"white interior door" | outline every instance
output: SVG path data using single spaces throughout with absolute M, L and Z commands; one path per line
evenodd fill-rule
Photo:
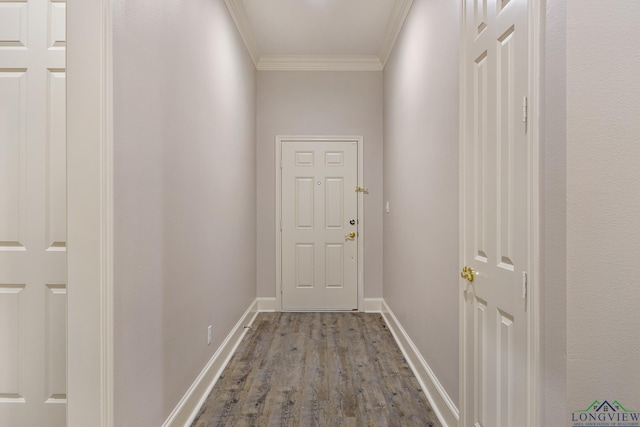
M 305 142 L 283 141 L 281 149 L 281 220 L 282 308 L 286 310 L 345 310 L 358 309 L 358 195 L 355 191 L 358 181 L 358 150 L 357 141 L 339 142 Z
M 8 1 L 0 1 L 0 426 L 65 426 L 66 394 L 66 189 L 65 82 L 65 3 L 61 1 L 38 0 Z
M 528 402 L 528 329 L 529 315 L 524 281 L 529 270 L 529 215 L 530 185 L 528 178 L 530 163 L 525 111 L 528 82 L 528 0 L 466 0 L 464 4 L 463 71 L 464 83 L 462 169 L 463 243 L 463 265 L 474 270 L 473 282 L 462 278 L 461 304 L 462 374 L 461 427 L 523 427 L 529 425 Z

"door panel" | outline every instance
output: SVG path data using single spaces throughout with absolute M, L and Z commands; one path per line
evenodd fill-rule
M 345 274 L 344 267 L 344 244 L 341 243 L 337 244 L 329 244 L 325 244 L 325 268 L 326 286 L 332 288 L 342 288 L 344 285 L 344 278 Z
M 295 269 L 295 288 L 314 288 L 315 284 L 315 275 L 314 277 L 315 263 L 314 244 L 307 244 L 295 243 L 296 252 L 295 263 L 294 265 Z
M 60 1 L 31 0 L 0 3 L 0 426 L 65 426 L 66 396 L 66 181 L 65 84 L 65 3 Z
M 314 177 L 295 177 L 296 188 L 296 192 L 294 200 L 296 209 L 296 230 L 302 230 L 306 229 L 310 230 L 314 229 L 315 222 L 314 219 Z
M 26 160 L 25 156 L 26 148 L 26 87 L 27 79 L 26 70 L 0 70 L 0 98 L 3 108 L 2 127 L 0 127 L 0 188 L 0 218 L 0 250 L 24 250 L 26 196 L 25 192 L 26 178 Z
M 24 292 L 24 285 L 0 285 L 0 329 L 0 364 L 3 368 L 0 372 L 0 389 L 2 392 L 0 395 L 0 403 L 22 402 L 24 397 L 20 394 L 19 375 L 19 330 L 20 316 L 23 306 Z
M 528 321 L 527 302 L 523 281 L 529 270 L 529 196 L 530 192 L 527 123 L 523 121 L 523 102 L 528 90 L 528 0 L 467 0 L 464 9 L 464 48 L 463 163 L 463 265 L 473 268 L 476 273 L 472 281 L 464 280 L 461 295 L 463 309 L 462 334 L 463 395 L 461 405 L 461 427 L 523 427 L 528 425 Z
M 282 268 L 282 307 L 286 310 L 340 310 L 357 308 L 357 225 L 358 209 L 357 194 L 354 190 L 357 185 L 358 146 L 355 142 L 335 142 L 283 141 L 282 146 L 281 174 L 282 250 L 281 256 Z M 348 235 L 352 231 L 356 234 L 353 238 Z
M 66 238 L 66 111 L 64 107 L 66 94 L 66 75 L 64 70 L 48 70 L 48 115 L 47 150 L 47 177 L 46 181 L 47 191 L 46 195 L 47 207 L 47 244 L 48 250 L 64 250 Z
M 48 403 L 53 403 L 66 400 L 66 340 L 59 338 L 66 337 L 67 298 L 65 285 L 61 284 L 59 285 L 47 285 L 46 312 L 46 329 L 45 352 L 46 368 L 45 383 L 46 391 L 45 395 Z
M 325 180 L 325 229 L 343 229 L 344 213 L 344 179 L 341 177 L 327 177 Z

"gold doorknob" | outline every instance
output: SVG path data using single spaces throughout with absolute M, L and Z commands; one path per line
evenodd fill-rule
M 469 281 L 469 282 L 473 282 L 474 281 L 474 277 L 477 273 L 470 267 L 464 266 L 460 274 L 462 278 L 463 278 Z
M 356 233 L 352 231 L 350 232 L 344 236 L 346 237 L 344 238 L 353 239 L 354 239 L 356 235 Z

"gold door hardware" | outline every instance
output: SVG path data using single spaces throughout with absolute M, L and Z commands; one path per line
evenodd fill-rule
M 353 231 L 352 231 L 347 234 L 345 234 L 345 238 L 347 239 L 351 239 L 352 240 L 356 237 L 356 233 Z
M 474 278 L 477 273 L 470 267 L 464 266 L 460 274 L 462 278 L 463 278 L 469 281 L 469 282 L 473 282 Z
M 355 192 L 361 192 L 367 194 L 368 194 L 368 189 L 362 187 L 356 186 L 355 188 Z

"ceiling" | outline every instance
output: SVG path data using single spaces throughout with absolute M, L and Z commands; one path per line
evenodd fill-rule
M 406 17 L 413 0 L 224 0 L 258 70 L 382 70 Z

